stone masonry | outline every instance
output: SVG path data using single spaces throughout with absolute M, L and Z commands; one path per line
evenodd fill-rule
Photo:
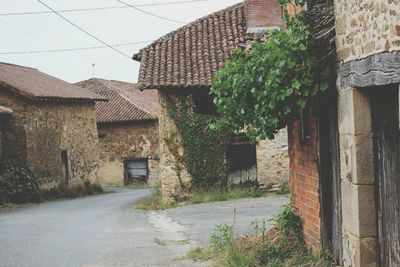
M 175 124 L 172 118 L 168 115 L 167 106 L 166 108 L 167 99 L 176 100 L 179 96 L 181 92 L 178 90 L 159 90 L 158 100 L 159 102 L 159 127 L 160 149 L 160 176 L 163 199 L 168 202 L 174 202 L 182 193 L 182 188 L 181 188 L 177 173 L 178 162 L 174 155 L 169 150 L 167 144 L 167 140 L 173 136 L 175 143 L 179 149 L 179 153 L 183 155 L 182 143 Z M 191 178 L 184 168 L 180 173 L 181 178 L 183 183 L 188 186 L 191 182 Z
M 63 102 L 33 101 L 13 94 L 0 88 L 0 103 L 13 109 L 13 115 L 4 120 L 4 127 L 1 141 L 3 158 L 18 160 L 30 166 L 39 179 L 41 189 L 48 189 L 60 185 L 61 181 L 61 150 L 67 150 L 69 165 L 69 184 L 74 185 L 82 182 L 82 177 L 95 182 L 97 178 L 96 174 L 98 165 L 97 135 L 94 102 L 69 103 Z
M 344 266 L 377 266 L 377 241 L 375 211 L 374 161 L 373 148 L 373 138 L 371 122 L 371 113 L 369 99 L 367 95 L 361 91 L 353 88 L 348 88 L 339 92 L 339 124 L 341 160 L 342 199 L 343 219 L 343 236 Z
M 384 52 L 390 52 L 396 50 L 400 50 L 400 2 L 397 0 L 334 0 L 336 23 L 336 36 L 337 54 L 338 60 L 346 62 L 352 60 L 361 59 L 373 54 Z
M 370 100 L 363 88 L 343 88 L 339 86 L 338 114 L 339 120 L 340 148 L 343 221 L 343 266 L 378 266 L 378 260 L 377 256 L 378 246 L 376 227 L 374 156 L 373 136 Z M 337 57 L 341 63 L 350 62 L 364 59 L 376 54 L 391 52 L 400 50 L 400 2 L 395 0 L 335 0 L 336 33 Z M 368 75 L 367 71 L 363 69 L 363 74 Z M 339 70 L 339 81 L 341 75 Z
M 123 185 L 124 181 L 124 159 L 148 158 L 149 170 L 148 184 L 156 186 L 159 181 L 159 152 L 158 125 L 157 121 L 150 121 L 148 122 L 133 122 L 108 124 L 98 124 L 100 163 L 99 175 L 102 184 L 111 185 Z
M 259 183 L 267 187 L 270 187 L 274 185 L 283 185 L 288 183 L 289 179 L 289 169 L 288 140 L 287 129 L 285 128 L 278 133 L 273 140 L 259 140 L 256 147 L 257 159 L 257 178 Z

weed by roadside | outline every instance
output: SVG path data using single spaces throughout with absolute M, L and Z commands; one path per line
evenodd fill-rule
M 275 193 L 278 195 L 287 195 L 291 193 L 290 188 L 288 185 L 283 185 L 279 191 Z
M 210 246 L 202 248 L 197 248 L 192 250 L 186 255 L 186 259 L 198 260 L 211 259 L 215 261 L 217 266 L 242 267 L 262 266 L 271 267 L 298 266 L 331 266 L 331 261 L 328 253 L 326 253 L 320 258 L 316 257 L 310 250 L 306 248 L 301 231 L 302 225 L 299 217 L 293 211 L 290 205 L 285 207 L 281 213 L 274 217 L 275 225 L 272 229 L 265 231 L 265 221 L 260 228 L 259 222 L 253 223 L 255 233 L 251 235 L 247 235 L 238 237 L 234 235 L 234 225 L 218 225 L 210 241 Z
M 158 187 L 153 194 L 137 202 L 135 206 L 137 209 L 148 210 L 162 210 L 176 207 L 180 205 L 191 204 L 196 204 L 212 202 L 221 201 L 226 201 L 244 198 L 255 198 L 262 197 L 267 195 L 266 193 L 257 189 L 239 188 L 234 189 L 229 191 L 197 191 L 192 194 L 190 198 L 182 202 L 177 202 L 172 204 L 166 203 L 162 200 L 161 190 Z
M 166 203 L 162 200 L 162 197 L 160 188 L 156 188 L 154 192 L 149 196 L 142 199 L 137 202 L 136 201 L 135 207 L 136 209 L 147 210 L 162 210 L 176 207 L 177 205 L 176 204 L 172 204 Z

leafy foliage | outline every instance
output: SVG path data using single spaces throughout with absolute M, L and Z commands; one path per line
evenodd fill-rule
M 192 183 L 194 187 L 201 188 L 208 188 L 217 186 L 225 187 L 227 183 L 227 167 L 225 161 L 226 148 L 228 139 L 224 132 L 210 130 L 209 124 L 215 122 L 215 118 L 211 115 L 205 114 L 198 114 L 192 111 L 189 96 L 182 96 L 177 99 L 168 98 L 166 106 L 169 114 L 176 124 L 178 132 L 172 132 L 165 141 L 168 148 L 176 160 L 175 167 L 182 189 L 184 186 L 180 177 L 182 169 L 186 169 L 192 178 Z M 180 143 L 177 136 L 180 136 L 183 148 L 183 154 L 180 150 Z
M 236 50 L 215 77 L 211 92 L 216 96 L 214 101 L 221 116 L 219 122 L 215 124 L 216 128 L 227 127 L 235 131 L 245 128 L 249 137 L 254 140 L 256 137 L 272 139 L 279 129 L 285 127 L 287 123 L 300 109 L 304 108 L 308 100 L 327 89 L 328 84 L 318 82 L 317 76 L 319 65 L 313 53 L 314 35 L 305 12 L 302 11 L 291 19 L 285 12 L 286 31 L 271 31 L 265 42 L 255 42 L 249 51 Z M 285 0 L 277 1 L 283 6 L 291 1 Z M 295 3 L 303 5 L 306 1 L 298 0 Z
M 5 161 L 0 163 L 0 204 L 7 202 L 16 203 L 20 203 L 31 202 L 40 200 L 39 190 L 36 177 L 33 173 L 28 167 L 20 165 L 13 161 Z

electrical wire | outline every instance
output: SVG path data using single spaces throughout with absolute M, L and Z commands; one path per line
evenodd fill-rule
M 120 0 L 116 0 L 116 1 L 129 7 L 136 10 L 149 15 L 152 16 L 165 20 L 172 22 L 178 23 L 181 24 L 187 24 L 186 22 L 182 22 L 182 21 L 175 20 L 165 17 L 149 12 L 132 5 L 129 4 Z
M 88 8 L 66 9 L 56 11 L 59 13 L 80 12 L 89 11 L 112 10 L 113 9 L 123 9 L 130 8 L 130 6 L 124 5 L 122 6 L 110 6 L 106 7 Z M 154 3 L 144 4 L 132 5 L 135 7 L 158 6 L 179 4 L 188 3 L 201 2 L 210 1 L 208 0 L 190 0 L 186 1 L 176 1 L 161 3 Z M 27 12 L 18 12 L 4 13 L 0 13 L 0 16 L 12 16 L 29 15 L 33 15 L 50 14 L 54 12 L 50 11 L 29 11 Z
M 40 0 L 36 0 L 40 3 L 47 8 L 67 22 L 84 33 L 89 36 L 106 46 L 123 56 L 128 58 L 130 59 L 132 58 L 121 51 L 110 45 L 101 39 L 97 37 L 85 30 L 81 27 L 71 21 L 53 9 L 42 1 Z
M 56 49 L 42 50 L 22 51 L 20 51 L 0 52 L 0 55 L 9 55 L 28 54 L 36 54 L 47 53 L 64 52 L 75 51 L 86 50 L 99 49 L 103 48 L 107 48 L 109 47 L 104 45 L 102 46 L 96 46 L 82 47 L 72 48 Z M 131 45 L 147 43 L 152 42 L 152 40 L 148 40 L 150 41 L 142 41 L 126 43 L 115 44 L 109 45 L 113 47 L 127 46 Z

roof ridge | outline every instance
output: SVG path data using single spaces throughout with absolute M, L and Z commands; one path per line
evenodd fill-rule
M 120 89 L 110 84 L 111 85 L 108 85 L 103 82 L 104 80 L 101 80 L 100 81 L 101 83 L 108 88 L 113 91 L 110 87 L 110 86 L 120 95 L 126 100 L 133 104 L 134 106 L 148 114 L 149 116 L 154 117 L 155 117 L 154 115 L 141 105 L 137 103 L 136 102 L 125 95 L 121 91 Z M 112 81 L 110 80 L 105 80 L 106 81 Z
M 171 38 L 177 33 L 187 28 L 189 28 L 195 24 L 201 21 L 203 21 L 207 19 L 225 12 L 231 9 L 233 9 L 246 6 L 245 5 L 245 1 L 243 1 L 230 6 L 229 6 L 197 19 L 173 31 L 168 33 L 154 41 L 145 47 L 141 49 L 136 53 L 131 58 L 137 61 L 140 61 L 140 56 L 142 51 L 162 41 L 163 41 L 167 40 Z
M 34 71 L 39 71 L 39 69 L 31 67 L 20 65 L 12 63 L 6 62 L 0 62 L 0 64 L 12 66 L 23 68 L 27 69 L 36 70 Z

